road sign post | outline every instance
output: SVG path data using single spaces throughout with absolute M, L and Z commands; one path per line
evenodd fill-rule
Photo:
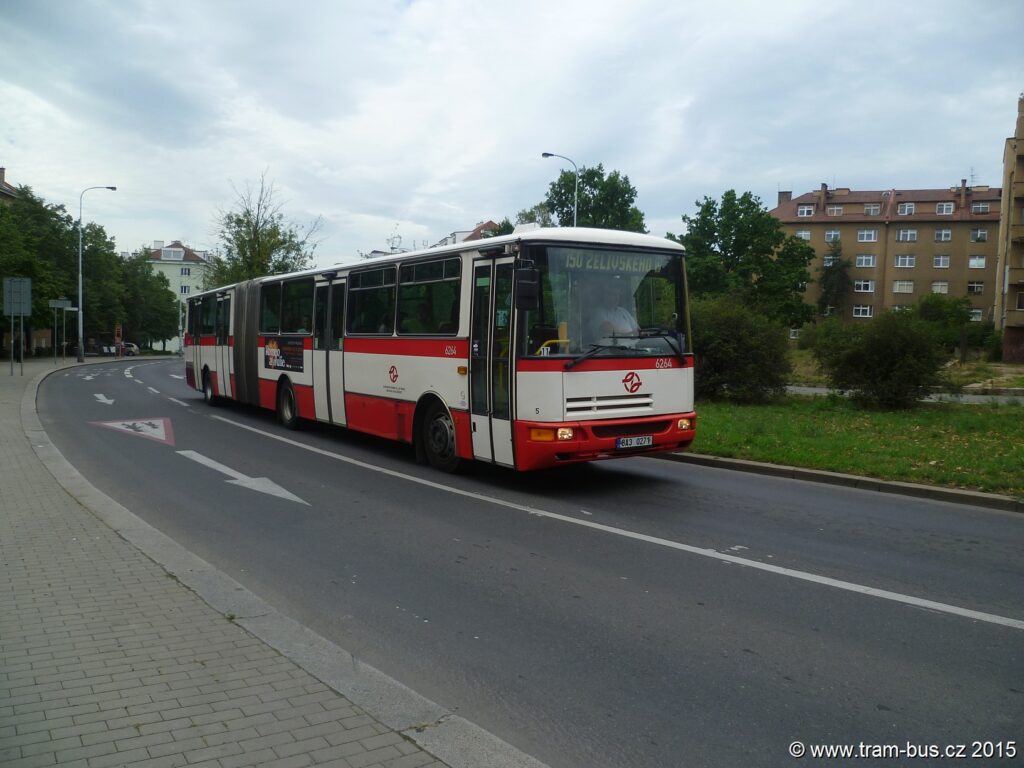
M 21 347 L 18 351 L 21 375 L 24 375 L 24 315 L 31 315 L 31 278 L 20 278 L 6 277 L 3 281 L 4 314 L 10 317 L 11 333 L 11 351 L 10 376 L 14 376 L 14 353 L 15 349 L 14 316 L 19 317 L 19 335 L 17 341 L 17 346 Z
M 60 299 L 58 300 L 50 300 L 48 304 L 50 308 L 53 308 L 54 312 L 53 341 L 52 341 L 54 360 L 54 364 L 56 367 L 57 345 L 57 309 L 65 310 L 72 305 L 69 299 Z

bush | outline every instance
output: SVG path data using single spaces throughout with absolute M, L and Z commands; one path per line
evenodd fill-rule
M 987 338 L 985 349 L 986 359 L 992 362 L 998 362 L 1002 361 L 1003 347 L 1003 335 L 1002 331 L 996 331 Z
M 784 392 L 790 367 L 787 355 L 788 341 L 787 330 L 751 309 L 734 297 L 696 300 L 691 307 L 695 359 L 695 393 L 698 398 L 727 399 L 736 402 L 763 402 Z
M 847 326 L 837 323 L 821 323 L 817 335 L 815 353 L 833 388 L 850 392 L 853 399 L 863 405 L 891 409 L 913 408 L 938 383 L 945 356 L 934 325 L 916 317 L 912 313 L 886 311 L 868 324 Z

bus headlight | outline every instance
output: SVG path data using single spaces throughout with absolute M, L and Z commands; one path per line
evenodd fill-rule
M 692 429 L 692 420 L 689 418 L 682 418 L 678 420 L 677 426 L 680 431 L 688 431 Z
M 557 429 L 557 440 L 562 441 L 572 440 L 574 437 L 574 428 L 563 427 Z

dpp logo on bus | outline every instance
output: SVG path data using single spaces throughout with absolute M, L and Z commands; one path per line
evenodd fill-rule
M 621 380 L 627 392 L 631 394 L 636 393 L 642 385 L 642 381 L 639 375 L 635 371 L 631 371 Z

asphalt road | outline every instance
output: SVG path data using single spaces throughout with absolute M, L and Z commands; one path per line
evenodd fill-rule
M 314 424 L 295 434 L 277 426 L 269 412 L 229 405 L 210 407 L 184 384 L 182 363 L 131 361 L 75 369 L 46 379 L 37 399 L 42 423 L 58 448 L 96 486 L 274 605 L 367 662 L 554 767 L 786 765 L 789 744 L 947 745 L 1015 741 L 1024 748 L 1024 517 L 1007 513 L 637 457 L 529 475 L 482 467 L 454 478 L 416 464 L 408 447 Z M 298 500 L 251 489 L 245 478 L 267 478 Z

